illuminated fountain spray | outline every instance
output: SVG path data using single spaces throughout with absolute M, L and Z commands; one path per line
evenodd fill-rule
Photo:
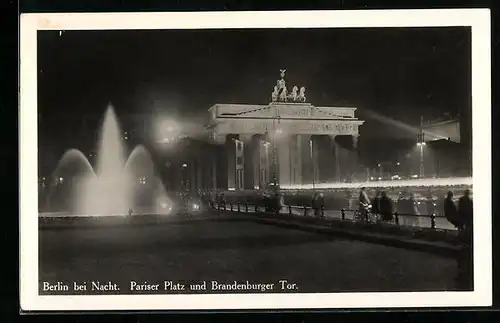
M 98 161 L 96 171 L 96 176 L 90 177 L 84 187 L 78 207 L 78 211 L 88 214 L 101 214 L 126 213 L 128 209 L 132 207 L 131 203 L 132 191 L 132 179 L 129 173 L 124 169 L 125 161 L 125 155 L 124 146 L 121 139 L 121 131 L 116 116 L 111 105 L 107 110 L 105 115 L 99 140 Z
M 141 145 L 135 147 L 127 160 L 125 156 L 125 147 L 121 137 L 121 130 L 113 108 L 109 106 L 105 114 L 99 138 L 98 159 L 95 172 L 85 156 L 78 149 L 71 149 L 64 154 L 52 176 L 55 186 L 48 199 L 59 203 L 49 203 L 49 210 L 58 211 L 64 210 L 74 214 L 83 215 L 106 215 L 127 214 L 131 208 L 136 214 L 140 208 L 145 213 L 161 213 L 166 211 L 169 200 L 160 179 L 155 176 L 153 163 L 151 157 L 146 148 Z

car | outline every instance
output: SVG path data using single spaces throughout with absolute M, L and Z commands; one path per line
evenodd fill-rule
M 172 213 L 190 215 L 198 213 L 202 211 L 202 204 L 200 200 L 196 198 L 191 197 L 179 196 L 174 197 L 176 198 L 171 198 Z

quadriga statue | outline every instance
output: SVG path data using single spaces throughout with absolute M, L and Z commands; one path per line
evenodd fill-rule
M 278 94 L 279 96 L 278 86 L 274 86 L 274 90 L 271 95 L 272 95 L 272 102 L 274 102 L 278 101 Z
M 296 86 L 294 86 L 289 96 L 288 95 L 288 99 L 292 100 L 293 101 L 297 101 L 298 95 L 298 87 Z
M 297 100 L 300 102 L 306 102 L 306 97 L 305 95 L 306 89 L 305 87 L 301 87 L 299 93 Z
M 280 101 L 287 101 L 287 90 L 286 86 L 284 87 L 283 87 L 282 91 L 279 98 L 280 98 Z

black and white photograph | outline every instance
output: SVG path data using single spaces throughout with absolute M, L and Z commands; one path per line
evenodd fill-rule
M 491 305 L 491 178 L 490 17 L 488 9 L 448 9 L 444 10 L 394 10 L 194 13 L 28 14 L 21 16 L 20 184 L 21 304 L 23 310 L 161 310 L 426 307 Z

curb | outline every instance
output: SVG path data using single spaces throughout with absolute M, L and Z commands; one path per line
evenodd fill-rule
M 60 230 L 83 229 L 104 229 L 117 228 L 129 226 L 150 226 L 172 224 L 192 223 L 194 221 L 217 221 L 221 219 L 220 215 L 213 213 L 207 216 L 192 216 L 184 215 L 168 216 L 164 217 L 160 215 L 156 215 L 152 216 L 148 215 L 138 215 L 119 217 L 100 218 L 98 217 L 94 218 L 86 217 L 79 218 L 77 217 L 73 218 L 67 217 L 62 218 L 58 217 L 48 218 L 50 217 L 39 218 L 38 226 L 39 230 Z
M 397 237 L 385 234 L 377 233 L 358 232 L 353 230 L 334 228 L 335 227 L 306 223 L 301 223 L 298 221 L 288 221 L 279 219 L 271 218 L 265 215 L 257 215 L 252 216 L 245 214 L 232 212 L 232 215 L 244 216 L 248 220 L 264 224 L 277 226 L 287 228 L 295 229 L 323 234 L 332 234 L 350 239 L 379 244 L 399 248 L 408 249 L 430 253 L 448 257 L 455 258 L 460 250 L 460 247 L 444 242 L 434 242 L 408 237 L 399 236 Z

